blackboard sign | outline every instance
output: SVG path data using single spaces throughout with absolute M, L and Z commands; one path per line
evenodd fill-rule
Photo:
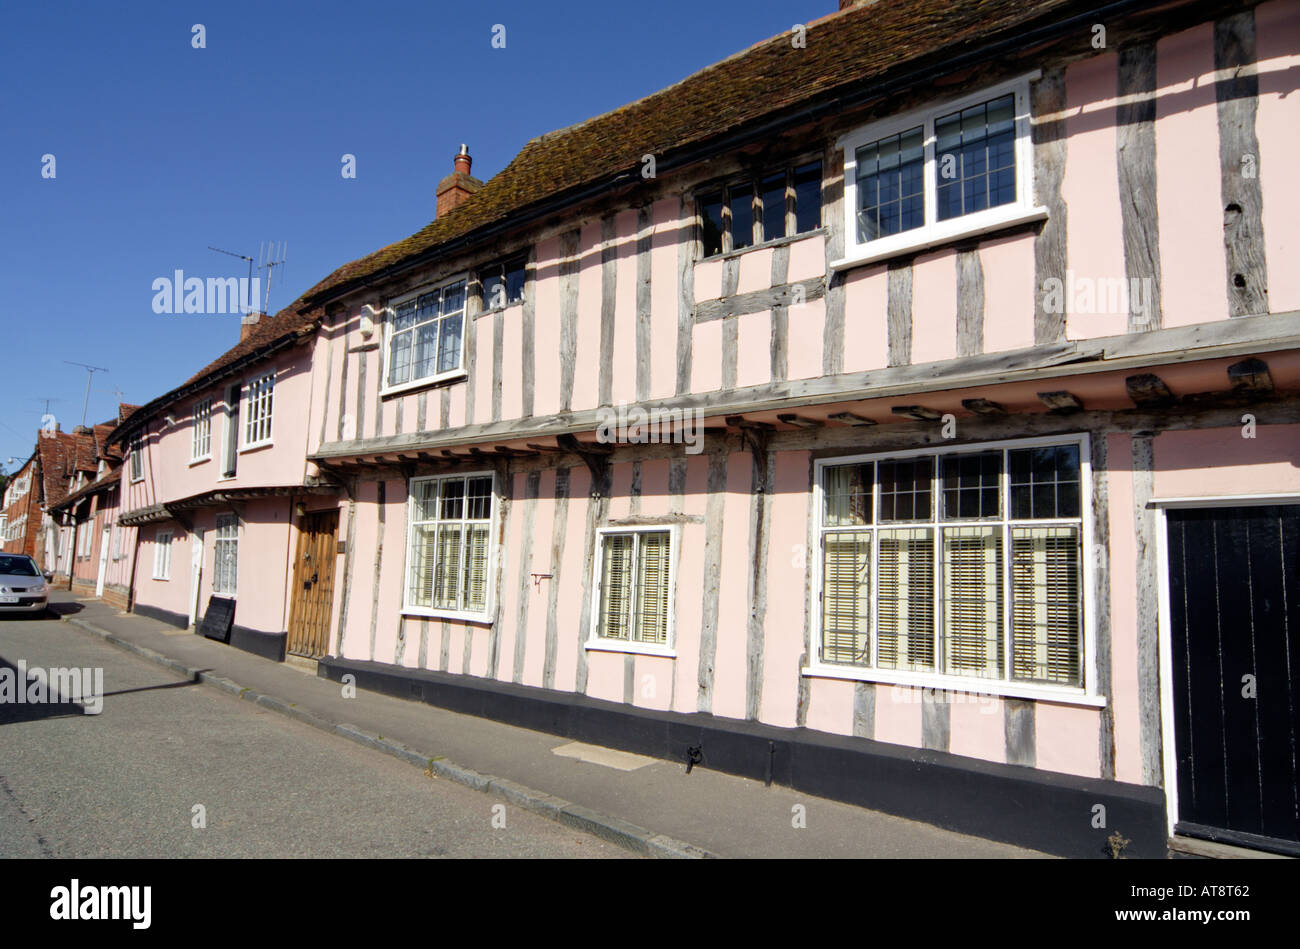
M 223 642 L 228 642 L 233 622 L 236 600 L 226 597 L 219 597 L 214 595 L 210 597 L 206 612 L 200 625 L 198 631 L 205 636 Z

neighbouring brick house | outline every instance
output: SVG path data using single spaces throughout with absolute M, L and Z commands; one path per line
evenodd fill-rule
M 49 507 L 49 526 L 59 539 L 58 580 L 67 584 L 74 593 L 97 595 L 124 609 L 130 604 L 134 549 L 127 544 L 123 528 L 118 522 L 122 455 L 107 438 L 118 423 L 114 420 L 79 432 L 79 453 L 82 465 L 66 486 L 66 496 Z M 125 418 L 135 407 L 124 405 L 119 410 L 119 419 Z
M 1295 741 L 1300 692 L 1284 658 L 1300 647 L 1300 272 L 1293 268 L 1300 192 L 1289 171 L 1300 134 L 1297 3 L 887 0 L 847 8 L 753 47 L 625 108 L 531 140 L 502 172 L 480 183 L 463 148 L 438 189 L 437 218 L 417 234 L 340 268 L 196 376 L 122 421 L 110 438 L 130 447 L 120 518 L 155 550 L 138 560 L 191 562 L 189 581 L 134 573 L 137 608 L 185 626 L 211 593 L 236 599 L 236 645 L 319 660 L 322 674 L 531 727 L 738 773 L 1057 853 L 1102 856 L 1116 832 L 1136 855 L 1159 855 L 1178 833 L 1300 854 Z M 1270 698 L 1255 703 L 1237 684 L 1246 675 Z
M 59 573 L 62 550 L 59 529 L 50 516 L 50 509 L 65 497 L 70 490 L 94 478 L 97 467 L 94 436 L 87 428 L 66 434 L 57 428 L 40 431 L 32 454 L 11 480 L 6 490 L 3 509 L 6 516 L 4 552 L 23 552 L 33 556 L 45 572 Z M 101 438 L 109 433 L 106 427 L 101 432 Z

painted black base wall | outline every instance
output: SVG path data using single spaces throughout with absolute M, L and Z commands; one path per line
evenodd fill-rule
M 930 823 L 951 830 L 1069 857 L 1110 857 L 1107 838 L 1115 831 L 1128 840 L 1124 857 L 1166 857 L 1165 797 L 1161 789 L 1073 776 L 798 728 L 783 728 L 713 716 L 648 710 L 569 693 L 426 670 L 412 670 L 381 663 L 325 658 L 318 665 L 318 675 L 337 681 L 345 674 L 354 674 L 358 687 L 582 741 L 685 763 L 689 748 L 700 749 L 699 767 L 777 783 L 812 794 Z M 1098 805 L 1104 806 L 1104 827 L 1095 827 Z
M 229 644 L 234 647 L 276 661 L 283 661 L 286 655 L 287 641 L 287 634 L 263 632 L 235 625 L 231 628 Z
M 286 633 L 269 633 L 235 625 L 231 629 L 228 645 L 276 661 L 283 661 L 286 655 L 287 639 Z M 159 608 L 137 603 L 134 608 L 134 613 L 184 629 L 189 628 L 188 616 Z
M 146 604 L 136 603 L 133 608 L 134 613 L 183 629 L 189 628 L 188 616 Z

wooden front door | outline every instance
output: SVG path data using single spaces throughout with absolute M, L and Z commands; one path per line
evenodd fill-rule
M 316 659 L 326 655 L 332 607 L 336 551 L 337 510 L 304 515 L 299 533 L 293 579 L 293 596 L 288 634 L 287 650 L 290 654 Z
M 1297 786 L 1297 742 L 1300 720 L 1300 505 L 1174 510 L 1167 514 L 1173 707 L 1177 793 L 1176 832 L 1300 856 L 1300 801 Z

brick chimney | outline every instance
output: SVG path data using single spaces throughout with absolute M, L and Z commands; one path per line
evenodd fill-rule
M 258 312 L 245 314 L 241 317 L 240 342 L 246 340 L 258 327 L 265 314 Z
M 436 191 L 436 216 L 441 217 L 453 208 L 461 204 L 483 187 L 483 182 L 470 174 L 472 159 L 468 152 L 467 145 L 462 144 L 458 153 L 454 158 L 454 171 L 438 184 Z

